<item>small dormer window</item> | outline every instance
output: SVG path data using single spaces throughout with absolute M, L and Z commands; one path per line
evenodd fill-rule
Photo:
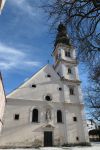
M 36 84 L 32 84 L 32 88 L 36 88 Z
M 68 74 L 71 74 L 72 72 L 71 68 L 68 68 Z
M 70 52 L 71 51 L 65 51 L 65 56 L 67 57 L 71 57 Z
M 51 78 L 51 75 L 49 74 L 46 75 L 48 76 L 46 77 Z

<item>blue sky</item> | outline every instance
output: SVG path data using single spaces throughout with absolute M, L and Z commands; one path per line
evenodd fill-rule
M 43 11 L 38 7 L 40 4 L 40 0 L 7 0 L 7 1 L 0 17 L 0 69 L 2 73 L 4 82 L 5 89 L 6 93 L 10 93 L 13 89 L 17 87 L 28 78 L 46 64 L 49 59 L 51 64 L 53 63 L 53 59 L 51 56 L 51 54 L 53 50 L 53 46 L 54 34 L 50 34 L 49 29 L 50 31 L 50 22 L 47 21 L 47 17 Z M 80 76 L 83 81 L 83 87 L 86 83 L 86 73 L 84 76 L 83 73 L 80 68 Z

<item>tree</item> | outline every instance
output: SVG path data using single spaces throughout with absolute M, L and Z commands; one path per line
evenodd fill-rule
M 89 102 L 89 108 L 91 108 L 91 112 L 93 117 L 98 120 L 100 119 L 99 114 L 100 116 L 100 110 L 99 112 L 100 106 L 100 99 L 99 101 L 100 93 L 99 95 L 100 91 L 100 82 L 99 83 L 100 77 L 100 65 L 97 64 L 100 64 L 100 0 L 52 0 L 43 6 L 45 10 L 49 15 L 49 18 L 53 21 L 52 24 L 53 27 L 60 22 L 62 22 L 67 26 L 67 30 L 72 42 L 73 46 L 76 47 L 77 47 L 77 59 L 83 63 L 86 64 L 88 71 L 89 75 L 90 87 L 88 87 L 87 102 Z
M 95 68 L 91 71 L 92 73 L 90 77 L 90 84 L 86 91 L 86 104 L 88 107 L 89 109 L 90 107 L 89 112 L 93 119 L 99 121 L 100 121 L 100 64 L 97 64 Z
M 74 47 L 78 47 L 78 57 L 81 61 L 86 62 L 92 62 L 97 54 L 99 51 L 100 53 L 100 35 L 99 31 L 100 19 L 100 1 L 98 0 L 53 0 L 52 2 L 52 0 L 49 2 L 44 6 L 45 10 L 53 20 L 53 25 L 61 21 L 67 26 L 69 33 L 71 39 L 72 39 Z

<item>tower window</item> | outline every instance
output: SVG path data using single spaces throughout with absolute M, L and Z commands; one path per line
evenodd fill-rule
M 77 117 L 73 117 L 73 121 L 77 122 L 75 121 L 77 121 Z
M 46 97 L 45 95 L 45 100 L 50 101 L 52 100 L 51 96 L 47 95 Z
M 47 77 L 50 78 L 52 76 L 49 74 L 47 74 Z
M 19 114 L 15 114 L 14 119 L 15 120 L 19 120 Z
M 68 68 L 68 73 L 71 74 L 72 73 L 71 68 Z
M 62 114 L 61 110 L 57 110 L 57 121 L 58 123 L 62 123 Z
M 65 51 L 65 56 L 67 57 L 71 57 L 70 52 L 71 51 Z
M 35 88 L 36 88 L 36 84 L 32 84 L 32 87 Z
M 70 95 L 74 95 L 74 88 L 70 88 L 69 91 L 70 91 Z
M 33 109 L 32 116 L 32 122 L 38 122 L 38 109 Z

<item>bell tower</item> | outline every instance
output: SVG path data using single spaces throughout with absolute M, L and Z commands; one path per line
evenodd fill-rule
M 66 27 L 61 23 L 60 23 L 57 30 L 58 33 L 57 34 L 54 46 L 54 50 L 53 53 L 55 61 L 54 66 L 56 71 L 60 76 L 62 78 L 69 80 L 79 80 L 77 67 L 77 63 L 76 59 L 75 50 L 72 46 L 69 38 L 66 31 Z
M 54 64 L 54 68 L 58 75 L 59 75 L 61 83 L 62 83 L 63 91 L 63 97 L 61 94 L 61 99 L 63 99 L 63 103 L 64 105 L 63 110 L 65 114 L 66 112 L 66 123 L 68 128 L 67 129 L 67 142 L 70 143 L 72 142 L 72 138 L 75 143 L 78 142 L 82 141 L 89 142 L 87 131 L 86 122 L 84 112 L 84 106 L 82 98 L 82 93 L 80 85 L 81 81 L 79 79 L 78 73 L 78 69 L 77 65 L 78 65 L 76 58 L 75 49 L 71 44 L 71 42 L 67 33 L 66 28 L 62 23 L 60 23 L 57 30 L 57 34 L 55 42 L 54 47 L 53 55 L 55 60 Z M 74 129 L 76 128 L 77 132 L 76 135 L 72 133 L 72 135 L 70 138 L 72 128 L 70 128 L 71 123 L 72 124 L 77 126 Z M 79 129 L 81 133 L 79 135 L 78 133 Z M 71 116 L 73 119 L 70 120 Z M 82 135 L 82 137 L 79 136 Z M 61 102 L 60 105 L 62 104 Z

